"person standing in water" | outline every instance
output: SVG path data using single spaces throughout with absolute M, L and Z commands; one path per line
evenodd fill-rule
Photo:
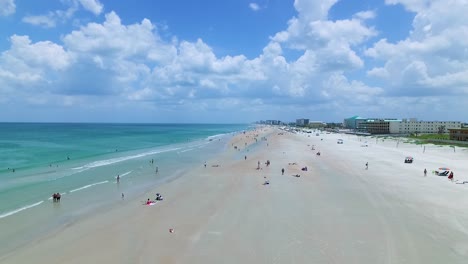
M 116 178 L 117 182 L 118 184 L 120 180 L 120 178 L 119 174 Z

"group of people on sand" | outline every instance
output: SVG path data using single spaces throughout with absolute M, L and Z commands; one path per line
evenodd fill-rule
M 443 173 L 439 174 L 437 173 L 439 172 L 435 171 L 436 174 L 440 176 L 447 176 L 447 178 L 451 181 L 453 181 L 454 177 L 454 175 L 453 171 L 446 171 Z M 427 169 L 425 168 L 423 172 L 425 177 L 426 175 L 427 177 Z M 434 174 L 434 171 L 433 172 Z
M 154 201 L 153 201 L 148 198 L 146 202 L 146 205 L 150 205 L 155 203 L 157 201 L 162 201 L 164 199 L 162 195 L 160 193 L 156 193 L 156 197 Z
M 58 193 L 54 193 L 52 196 L 53 200 L 53 202 L 60 202 L 61 196 L 61 194 L 57 192 Z

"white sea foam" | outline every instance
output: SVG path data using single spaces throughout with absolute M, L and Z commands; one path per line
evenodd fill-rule
M 106 180 L 106 181 L 99 182 L 87 185 L 81 187 L 70 191 L 70 193 L 71 193 L 85 189 L 89 188 L 93 186 L 103 184 L 108 182 L 110 182 Z
M 43 203 L 45 201 L 41 201 L 30 205 L 25 206 L 15 210 L 8 212 L 5 213 L 0 215 L 0 219 L 3 218 L 7 217 L 22 211 L 39 205 Z
M 178 153 L 182 153 L 194 150 L 194 148 L 189 148 L 184 150 L 183 150 Z
M 103 160 L 92 162 L 82 166 L 73 168 L 71 169 L 77 170 L 81 169 L 85 170 L 89 169 L 108 165 L 128 160 L 133 159 L 139 158 L 147 156 L 165 152 L 174 151 L 181 149 L 180 147 L 176 148 L 173 148 L 158 150 L 151 151 L 133 155 L 115 158 L 104 160 Z
M 207 137 L 208 140 L 212 139 L 211 140 L 223 137 L 230 134 L 231 133 L 224 133 L 222 134 L 218 134 L 210 136 Z
M 126 172 L 122 174 L 120 174 L 120 178 L 124 177 L 132 172 L 133 171 L 130 171 Z M 115 176 L 115 178 L 116 178 L 116 177 Z

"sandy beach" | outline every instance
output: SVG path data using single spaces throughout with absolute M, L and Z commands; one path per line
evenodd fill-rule
M 224 152 L 215 159 L 194 168 L 185 174 L 140 197 L 125 197 L 118 206 L 63 227 L 56 232 L 0 257 L 0 263 L 231 263 L 466 263 L 468 255 L 468 184 L 460 184 L 468 180 L 468 149 L 404 143 L 391 139 L 360 138 L 354 135 L 289 133 L 274 128 L 264 127 L 234 136 Z M 455 174 L 454 181 L 432 174 L 440 167 L 450 167 Z M 161 193 L 165 199 L 153 205 L 143 205 L 148 198 L 154 199 L 156 193 Z M 412 164 L 403 163 L 406 156 L 415 157 Z M 336 144 L 340 137 L 345 144 Z M 427 177 L 422 173 L 425 168 L 428 172 Z

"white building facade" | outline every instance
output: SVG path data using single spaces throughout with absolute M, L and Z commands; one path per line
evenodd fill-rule
M 413 117 L 409 119 L 402 119 L 402 121 L 390 122 L 389 131 L 390 129 L 390 134 L 409 134 L 414 133 L 433 134 L 439 133 L 439 131 L 443 133 L 448 133 L 448 129 L 461 129 L 461 122 L 455 121 L 419 121 Z

